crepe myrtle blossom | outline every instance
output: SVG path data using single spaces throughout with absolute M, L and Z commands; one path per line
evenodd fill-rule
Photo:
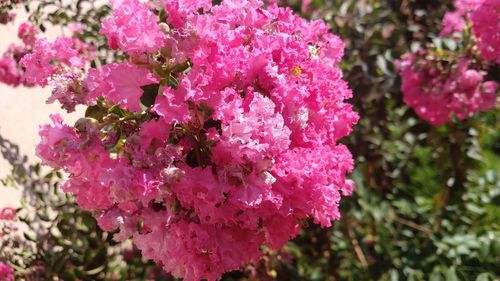
M 443 20 L 442 25 L 442 29 L 440 33 L 440 36 L 445 37 L 450 36 L 454 34 L 458 34 L 462 33 L 465 28 L 466 24 L 465 20 L 463 17 L 463 13 L 459 11 L 455 11 L 453 12 L 447 12 L 444 17 Z
M 35 41 L 38 34 L 38 31 L 34 26 L 27 22 L 24 22 L 19 26 L 18 31 L 18 37 L 22 40 L 24 44 L 29 46 L 33 46 Z
M 15 219 L 16 211 L 14 208 L 8 207 L 4 207 L 0 212 L 0 220 L 13 220 Z
M 79 48 L 78 43 L 80 42 L 75 42 L 74 38 L 68 37 L 58 37 L 53 43 L 45 39 L 39 39 L 35 41 L 32 50 L 19 61 L 24 70 L 24 79 L 27 83 L 42 86 L 46 86 L 53 75 L 64 72 L 68 68 L 75 68 L 79 69 L 84 67 L 87 60 L 82 54 L 85 50 Z
M 0 261 L 0 280 L 3 281 L 14 281 L 15 279 L 14 272 L 13 268 L 4 263 Z
M 446 67 L 442 65 L 439 59 L 432 60 L 428 55 L 430 51 L 422 49 L 414 53 L 406 53 L 398 63 L 399 71 L 403 81 L 401 89 L 403 93 L 404 102 L 415 110 L 416 114 L 433 125 L 438 126 L 449 122 L 454 117 L 461 120 L 473 115 L 480 111 L 487 111 L 495 106 L 498 84 L 493 81 L 485 81 L 485 72 L 473 66 L 470 58 L 461 58 L 450 66 L 446 62 Z
M 24 75 L 24 71 L 20 64 L 20 60 L 27 54 L 30 53 L 37 36 L 37 32 L 35 28 L 28 23 L 22 23 L 18 29 L 18 37 L 22 40 L 23 44 L 22 45 L 10 44 L 7 49 L 0 58 L 0 82 L 10 86 L 16 87 L 22 84 L 29 87 L 34 85 L 26 81 L 23 76 Z
M 300 231 L 300 222 L 309 219 L 325 228 L 340 218 L 339 205 L 342 198 L 353 193 L 354 182 L 345 176 L 353 170 L 353 160 L 348 148 L 337 141 L 350 134 L 359 117 L 346 102 L 352 95 L 338 65 L 343 55 L 344 44 L 340 38 L 328 32 L 329 26 L 322 21 L 307 21 L 293 14 L 291 10 L 253 0 L 227 0 L 216 6 L 207 0 L 180 1 L 176 0 L 150 1 L 124 0 L 112 1 L 113 11 L 101 30 L 112 47 L 127 52 L 130 60 L 105 65 L 82 74 L 63 73 L 56 83 L 57 98 L 71 105 L 84 104 L 88 106 L 86 115 L 73 126 L 65 125 L 59 115 L 52 115 L 53 124 L 41 127 L 37 154 L 46 164 L 70 174 L 62 189 L 75 195 L 81 208 L 92 211 L 102 229 L 108 231 L 119 230 L 114 239 L 123 240 L 131 237 L 146 259 L 152 259 L 173 275 L 188 280 L 218 280 L 224 272 L 238 269 L 242 264 L 259 260 L 262 245 L 279 248 Z
M 495 106 L 498 84 L 494 81 L 487 81 L 485 77 L 492 62 L 498 62 L 500 57 L 498 48 L 500 41 L 496 43 L 500 37 L 500 0 L 455 0 L 455 11 L 446 13 L 443 20 L 443 27 L 440 35 L 444 37 L 453 36 L 467 41 L 461 43 L 466 47 L 450 52 L 445 50 L 421 49 L 413 53 L 407 53 L 396 63 L 403 81 L 401 88 L 405 103 L 414 109 L 421 118 L 436 126 L 442 125 L 449 122 L 454 117 L 461 120 L 481 111 L 487 111 Z M 473 36 L 462 36 L 471 31 Z
M 16 57 L 23 56 L 26 52 L 26 50 L 22 48 L 17 48 L 12 44 L 5 53 L 0 58 L 0 82 L 7 85 L 16 87 L 20 85 L 22 81 L 22 70 L 19 66 L 17 60 L 16 62 Z
M 76 104 L 82 104 L 85 99 L 79 95 L 80 92 L 82 71 L 94 56 L 94 48 L 86 44 L 77 38 L 77 29 L 72 27 L 73 37 L 61 36 L 52 42 L 44 38 L 39 38 L 38 30 L 29 23 L 22 23 L 18 30 L 18 36 L 24 44 L 20 45 L 11 44 L 5 53 L 0 58 L 0 82 L 15 87 L 22 85 L 26 87 L 42 86 L 43 87 L 49 85 L 53 87 L 53 93 L 47 102 L 51 103 L 58 100 L 63 108 L 70 112 L 74 110 Z
M 477 45 L 481 54 L 484 59 L 500 64 L 500 0 L 484 0 L 470 15 L 470 19 L 472 23 L 472 31 L 477 40 Z
M 500 63 L 500 0 L 455 0 L 455 10 L 446 13 L 443 19 L 442 29 L 440 35 L 444 37 L 455 36 L 461 36 L 468 24 L 471 28 L 473 39 L 473 45 L 477 47 L 483 59 L 495 63 Z

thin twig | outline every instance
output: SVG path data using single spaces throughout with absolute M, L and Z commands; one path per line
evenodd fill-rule
M 399 223 L 414 229 L 425 233 L 428 235 L 430 235 L 432 234 L 432 230 L 431 229 L 415 223 L 411 221 L 404 219 L 398 216 L 396 216 L 392 219 L 395 221 Z
M 361 264 L 362 268 L 364 269 L 368 268 L 368 263 L 366 257 L 363 252 L 362 248 L 360 247 L 359 242 L 356 238 L 352 230 L 352 229 L 351 225 L 349 221 L 345 220 L 346 222 L 346 226 L 348 238 L 350 239 L 351 244 L 354 249 L 356 255 Z

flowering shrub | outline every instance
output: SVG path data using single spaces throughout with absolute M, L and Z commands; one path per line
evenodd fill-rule
M 204 239 L 180 237 L 189 229 L 197 236 L 209 224 L 199 221 L 198 213 L 212 213 L 213 196 L 205 190 L 219 182 L 220 152 L 237 159 L 241 156 L 233 151 L 239 142 L 246 145 L 241 151 L 251 164 L 260 155 L 252 148 L 258 146 L 268 156 L 281 152 L 275 147 L 289 146 L 295 129 L 286 124 L 287 118 L 276 105 L 274 111 L 283 118 L 261 109 L 271 105 L 261 94 L 247 99 L 244 91 L 240 96 L 248 101 L 232 120 L 217 119 L 206 101 L 202 107 L 187 101 L 188 114 L 178 98 L 166 99 L 165 86 L 173 92 L 187 87 L 183 83 L 194 68 L 191 51 L 186 55 L 185 64 L 164 60 L 173 56 L 165 41 L 174 36 L 196 37 L 202 22 L 195 26 L 189 21 L 183 26 L 187 16 L 213 15 L 210 7 L 199 9 L 185 5 L 186 1 L 115 1 L 114 15 L 106 23 L 110 28 L 99 31 L 109 7 L 98 8 L 90 4 L 104 1 L 62 1 L 69 5 L 60 5 L 60 1 L 32 1 L 30 7 L 42 3 L 28 19 L 43 32 L 43 24 L 66 26 L 72 22 L 82 23 L 76 27 L 78 38 L 96 48 L 90 76 L 77 69 L 57 71 L 46 82 L 55 87 L 52 97 L 59 100 L 68 109 L 77 104 L 89 105 L 86 119 L 50 137 L 71 136 L 79 141 L 76 144 L 69 138 L 53 143 L 68 154 L 55 153 L 62 150 L 44 149 L 43 153 L 55 157 L 52 165 L 63 164 L 73 171 L 72 181 L 66 188 L 78 190 L 80 204 L 88 207 L 92 213 L 77 208 L 73 198 L 56 192 L 62 180 L 58 171 L 31 179 L 25 179 L 31 169 L 12 169 L 24 176 L 21 181 L 28 188 L 35 186 L 39 189 L 33 199 L 37 210 L 22 210 L 16 216 L 32 233 L 19 239 L 33 241 L 35 249 L 18 251 L 18 239 L 0 245 L 0 259 L 16 269 L 16 278 L 29 280 L 174 280 L 150 275 L 157 272 L 152 262 L 141 261 L 137 251 L 121 250 L 129 244 L 112 242 L 108 233 L 100 230 L 91 215 L 102 218 L 100 224 L 127 224 L 117 238 L 125 238 L 124 229 L 136 238 L 158 231 L 147 228 L 152 225 L 157 227 L 165 212 L 171 212 L 168 234 L 142 243 L 151 248 L 149 255 L 187 257 L 185 250 L 200 249 L 199 259 L 214 256 L 234 232 L 226 231 L 215 239 L 207 234 Z M 277 2 L 302 12 L 303 17 L 322 18 L 330 23 L 330 29 L 344 39 L 346 56 L 341 62 L 345 78 L 356 94 L 351 102 L 363 118 L 343 141 L 357 160 L 353 177 L 358 183 L 352 197 L 342 198 L 342 218 L 329 228 L 311 224 L 314 218 L 298 220 L 308 227 L 279 251 L 265 245 L 259 248 L 261 257 L 237 271 L 225 274 L 220 280 L 497 280 L 499 250 L 498 188 L 497 164 L 499 136 L 497 112 L 494 110 L 437 128 L 415 118 L 412 110 L 402 102 L 398 71 L 393 62 L 411 47 L 424 46 L 432 41 L 434 46 L 413 55 L 416 66 L 411 70 L 421 73 L 429 72 L 438 82 L 430 85 L 452 84 L 456 74 L 462 84 L 469 78 L 476 82 L 481 74 L 479 91 L 464 91 L 474 96 L 489 97 L 481 92 L 492 81 L 500 81 L 498 67 L 480 57 L 469 15 L 480 1 L 462 1 L 465 12 L 449 20 L 457 24 L 448 38 L 437 38 L 440 20 L 450 1 L 363 0 L 326 1 L 328 0 L 300 1 L 300 0 L 264 1 Z M 161 192 L 172 194 L 174 203 L 168 206 L 161 199 L 143 203 L 137 198 L 144 198 L 141 185 L 151 178 L 156 179 L 160 165 L 171 168 L 167 153 L 186 155 L 181 160 L 173 160 L 173 169 L 163 169 L 159 185 Z M 251 121 L 264 133 L 286 130 L 269 140 L 253 132 L 236 140 L 227 136 L 238 128 L 242 120 L 261 117 L 261 121 Z M 271 170 L 287 168 L 295 173 L 312 170 L 319 161 L 297 162 L 288 166 L 280 164 L 286 157 L 276 157 L 275 164 L 268 172 L 278 181 L 286 177 Z M 192 121 L 195 114 L 202 122 L 208 113 L 211 117 L 200 134 L 193 133 L 197 123 L 184 130 L 186 121 L 172 121 L 183 126 L 152 126 L 180 116 Z M 217 177 L 182 177 L 200 162 Z M 229 179 L 231 196 L 242 178 L 248 182 L 248 172 Z M 126 215 L 105 217 L 107 200 Z M 166 141 L 168 145 L 180 145 L 183 150 L 158 151 L 157 158 L 151 157 Z M 283 74 L 304 78 L 308 71 L 301 66 Z M 0 136 L 0 149 L 4 156 L 13 145 Z M 210 54 L 228 42 L 216 42 L 202 61 L 215 57 Z M 82 177 L 98 177 L 99 189 L 93 184 L 87 194 L 85 184 L 96 179 L 82 179 Z M 175 241 L 187 241 L 157 251 L 170 242 L 162 239 L 175 236 Z M 324 50 L 312 44 L 308 51 L 314 58 Z M 453 102 L 475 109 L 467 99 Z M 38 219 L 50 226 L 37 231 Z M 126 196 L 127 203 L 114 203 L 115 198 Z M 311 153 L 306 156 L 321 159 L 325 156 Z M 190 92 L 193 97 L 203 96 L 204 92 Z M 185 43 L 181 50 L 198 46 Z M 297 202 L 314 201 L 296 196 Z M 309 119 L 310 114 L 299 115 L 297 119 Z M 106 35 L 113 50 L 104 45 Z M 227 225 L 216 224 L 217 229 L 227 229 Z M 182 181 L 189 193 L 176 184 Z M 449 93 L 452 100 L 461 94 Z M 276 22 L 269 26 L 283 29 Z M 218 220 L 232 217 L 225 213 Z M 114 165 L 118 163 L 116 173 L 111 173 Z M 101 210 L 92 207 L 98 204 L 104 206 Z M 197 40 L 210 43 L 204 36 Z M 97 157 L 110 156 L 103 162 Z M 104 167 L 106 172 L 93 172 Z M 435 77 L 435 70 L 444 73 Z M 254 202 L 255 210 L 262 206 Z M 246 237 L 255 238 L 251 231 Z M 251 22 L 256 17 L 246 17 Z
M 397 64 L 403 81 L 401 89 L 404 96 L 404 102 L 413 108 L 421 118 L 436 126 L 449 122 L 453 116 L 460 120 L 471 116 L 480 111 L 487 111 L 495 106 L 498 84 L 494 81 L 486 81 L 485 77 L 489 66 L 485 61 L 495 61 L 498 53 L 496 41 L 500 36 L 498 27 L 500 10 L 495 4 L 500 5 L 498 1 L 472 0 L 457 0 L 455 4 L 456 10 L 445 14 L 440 35 L 444 37 L 454 36 L 462 47 L 457 50 L 447 51 L 441 46 L 434 46 L 428 49 L 421 49 L 416 52 L 405 54 Z M 466 26 L 466 19 L 471 19 L 474 37 L 461 36 Z M 480 51 L 481 57 L 474 52 L 476 43 Z
M 342 197 L 352 193 L 355 184 L 344 176 L 354 168 L 351 153 L 337 141 L 350 133 L 358 117 L 346 100 L 352 95 L 337 65 L 344 54 L 341 38 L 327 32 L 329 27 L 322 21 L 309 22 L 296 16 L 289 10 L 272 5 L 264 9 L 261 1 L 224 1 L 219 5 L 212 5 L 210 1 L 195 1 L 187 5 L 177 1 L 150 3 L 130 0 L 113 2 L 113 14 L 103 24 L 102 31 L 112 48 L 127 52 L 130 60 L 91 69 L 85 77 L 59 66 L 81 67 L 80 53 L 67 40 L 59 39 L 52 45 L 38 40 L 31 53 L 23 57 L 20 64 L 25 67 L 24 80 L 34 84 L 45 85 L 48 81 L 55 86 L 53 99 L 58 99 L 66 109 L 72 110 L 76 104 L 89 105 L 86 116 L 73 127 L 63 124 L 60 116 L 52 115 L 53 124 L 41 127 L 37 153 L 45 163 L 71 174 L 62 189 L 75 195 L 79 206 L 95 213 L 102 228 L 108 231 L 119 229 L 116 239 L 122 240 L 131 237 L 147 259 L 153 259 L 167 271 L 186 280 L 218 279 L 223 272 L 238 269 L 242 264 L 259 258 L 261 244 L 279 248 L 298 233 L 300 222 L 308 218 L 326 228 L 340 218 L 339 203 Z M 53 59 L 63 64 L 52 65 Z

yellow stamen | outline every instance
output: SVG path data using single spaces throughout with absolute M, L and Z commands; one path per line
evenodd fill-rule
M 294 66 L 290 71 L 290 75 L 296 76 L 300 76 L 302 73 L 302 69 L 298 66 Z

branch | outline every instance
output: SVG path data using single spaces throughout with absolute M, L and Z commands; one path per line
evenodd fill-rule
M 411 221 L 404 219 L 398 216 L 394 216 L 393 220 L 399 223 L 414 229 L 426 233 L 424 234 L 430 235 L 432 234 L 432 230 L 431 229 L 415 223 Z
M 363 252 L 362 248 L 360 247 L 359 242 L 356 238 L 354 234 L 350 223 L 346 219 L 346 224 L 347 234 L 353 248 L 357 257 L 360 262 L 363 269 L 367 269 L 368 267 L 368 263 L 366 257 Z

